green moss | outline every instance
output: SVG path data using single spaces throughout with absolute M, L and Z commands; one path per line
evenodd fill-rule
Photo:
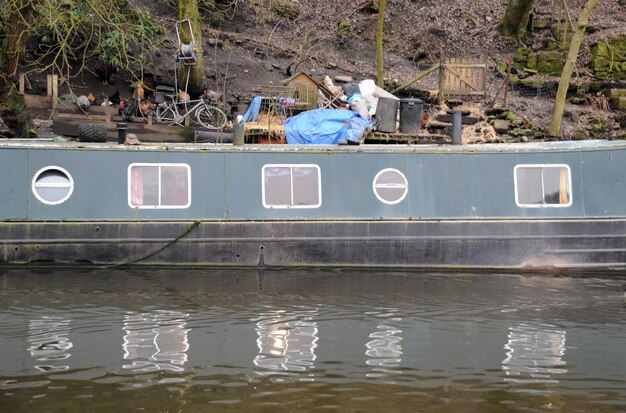
M 531 54 L 531 50 L 528 48 L 518 48 L 516 52 L 516 55 L 515 60 L 518 61 L 523 61 L 525 62 L 530 54 Z
M 594 73 L 595 78 L 601 80 L 607 80 L 609 77 L 609 72 L 607 71 L 598 71 Z
M 189 127 L 184 127 L 179 130 L 179 135 L 183 138 L 185 142 L 193 142 L 194 140 L 194 129 Z
M 538 30 L 548 29 L 550 27 L 551 23 L 549 19 L 535 19 L 533 22 L 533 29 Z
M 560 53 L 556 52 L 552 52 L 545 54 L 541 54 L 537 56 L 537 69 L 539 74 L 542 74 L 556 76 L 560 76 L 564 65 L 564 61 L 563 57 Z
M 503 62 L 496 64 L 496 69 L 499 73 L 503 74 L 507 73 L 508 69 L 508 64 L 504 62 Z
M 299 16 L 300 12 L 297 3 L 290 0 L 273 0 L 271 3 L 271 10 L 280 16 L 285 18 L 289 20 L 295 20 Z
M 589 124 L 590 132 L 590 136 L 595 139 L 601 139 L 605 137 L 606 120 L 602 117 L 597 116 L 591 119 Z
M 344 21 L 340 21 L 338 25 L 338 29 L 339 35 L 342 39 L 347 37 L 351 35 L 353 30 L 352 26 L 348 22 Z
M 506 118 L 510 123 L 511 124 L 515 126 L 519 126 L 519 125 L 523 124 L 523 119 L 513 112 L 511 111 L 509 111 Z
M 586 131 L 582 128 L 578 128 L 574 130 L 573 129 L 571 137 L 572 139 L 573 140 L 584 140 L 588 138 Z
M 599 79 L 610 79 L 619 80 L 626 79 L 626 35 L 622 35 L 607 39 L 605 41 L 599 42 L 591 46 L 591 51 L 592 57 L 591 64 L 595 77 Z
M 594 71 L 602 71 L 603 69 L 607 69 L 611 66 L 611 62 L 610 60 L 603 57 L 597 57 L 599 58 L 592 59 L 592 67 Z
M 549 51 L 559 50 L 558 49 L 559 47 L 557 43 L 552 39 L 548 39 L 550 38 L 544 40 L 543 45 L 544 50 Z
M 532 54 L 528 56 L 527 61 L 526 68 L 533 70 L 537 70 L 537 66 L 538 62 L 537 55 L 533 54 Z
M 515 77 L 511 79 L 511 83 L 527 87 L 538 88 L 544 87 L 544 83 L 542 81 L 533 79 L 532 77 L 521 79 L 517 78 L 519 77 Z
M 602 57 L 608 58 L 610 55 L 609 45 L 603 42 L 599 42 L 591 46 L 591 50 L 592 56 L 593 58 Z
M 24 138 L 36 135 L 36 131 L 35 126 L 31 119 L 26 107 L 23 96 L 18 91 L 16 87 L 12 86 L 7 98 L 6 104 L 0 107 L 0 110 L 5 111 L 10 114 L 4 118 L 5 122 L 14 128 L 15 133 L 19 135 L 14 137 L 18 138 Z

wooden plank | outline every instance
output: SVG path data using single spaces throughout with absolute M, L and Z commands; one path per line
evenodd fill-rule
M 129 122 L 127 133 L 132 133 L 137 135 L 140 141 L 145 142 L 184 142 L 185 138 L 180 133 L 182 129 L 176 126 L 153 125 L 151 126 L 140 123 Z M 51 128 L 55 134 L 72 137 L 77 137 L 79 125 L 85 123 L 101 123 L 92 121 L 93 122 L 72 119 L 68 118 L 64 118 L 55 120 Z M 113 127 L 107 127 L 107 141 L 117 141 L 117 129 L 114 125 Z
M 482 63 L 451 63 L 447 65 L 460 68 L 480 68 L 484 66 L 484 64 Z
M 56 114 L 56 118 L 61 119 L 69 119 L 86 122 L 93 121 L 102 122 L 106 120 L 106 115 L 92 114 L 83 114 L 73 113 L 59 112 Z
M 443 55 L 440 60 L 440 63 L 439 68 L 440 66 L 439 75 L 439 89 L 438 93 L 439 101 L 443 103 L 444 97 L 444 90 L 445 86 L 444 77 L 445 67 Z
M 54 74 L 52 76 L 52 104 L 53 104 L 58 101 L 58 85 L 59 87 L 58 75 Z
M 25 76 L 24 74 L 20 74 L 19 77 L 18 85 L 19 85 L 18 89 L 20 94 L 24 95 L 25 93 Z
M 32 109 L 50 109 L 52 102 L 52 96 L 34 95 L 24 95 L 24 102 L 27 108 Z
M 483 63 L 484 65 L 482 69 L 483 77 L 483 82 L 482 84 L 484 99 L 487 99 L 487 55 L 485 54 L 483 58 Z
M 464 125 L 471 125 L 476 124 L 479 120 L 479 118 L 475 116 L 462 116 L 461 118 L 463 126 Z M 449 114 L 440 114 L 436 116 L 436 120 L 441 122 L 452 123 L 453 115 Z
M 470 88 L 475 91 L 482 93 L 482 91 L 476 89 L 476 87 L 464 79 L 463 78 L 461 74 L 456 71 L 449 68 L 448 67 L 448 71 L 454 75 L 459 79 L 459 81 L 465 84 Z

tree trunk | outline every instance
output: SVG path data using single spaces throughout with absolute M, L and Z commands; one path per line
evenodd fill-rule
M 382 88 L 384 85 L 384 49 L 383 45 L 384 25 L 384 20 L 387 0 L 379 0 L 378 15 L 378 19 L 376 39 L 376 53 L 377 75 L 377 85 Z
M 499 31 L 505 36 L 514 37 L 525 34 L 530 14 L 533 8 L 534 0 L 509 0 L 504 16 L 498 27 Z
M 599 0 L 588 0 L 584 5 L 578 17 L 577 25 L 573 33 L 567 58 L 564 65 L 560 79 L 551 120 L 549 126 L 548 131 L 550 135 L 560 135 L 562 118 L 564 109 L 567 92 L 573 70 L 575 66 L 586 27 L 588 23 L 590 15 L 597 4 Z
M 205 85 L 205 67 L 203 59 L 201 25 L 198 4 L 198 0 L 179 0 L 178 5 L 178 12 L 180 20 L 188 19 L 191 23 L 191 27 L 196 46 L 198 47 L 198 51 L 196 55 L 196 63 L 191 65 L 183 63 L 180 66 L 179 79 L 178 77 L 179 89 L 186 90 L 193 98 L 201 95 Z M 191 35 L 188 30 L 188 26 L 185 24 L 181 26 L 181 40 L 185 43 L 191 43 Z
M 27 26 L 26 17 L 28 13 L 27 6 L 21 9 L 13 2 L 9 2 L 9 17 L 7 26 L 0 33 L 4 35 L 0 45 L 0 115 L 14 138 L 26 138 L 35 128 L 26 109 L 23 97 L 15 87 L 17 73 L 27 36 Z

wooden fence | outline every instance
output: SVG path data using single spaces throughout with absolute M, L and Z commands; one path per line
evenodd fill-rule
M 486 98 L 487 72 L 486 74 L 487 67 L 486 60 L 480 61 L 475 59 L 453 58 L 447 58 L 442 60 L 440 67 L 439 78 L 439 90 L 440 98 L 444 99 L 454 97 L 465 97 L 472 96 Z

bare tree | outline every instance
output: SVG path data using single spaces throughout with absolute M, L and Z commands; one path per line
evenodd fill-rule
M 144 64 L 163 31 L 159 25 L 155 24 L 148 14 L 129 0 L 106 2 L 99 0 L 84 0 L 77 2 L 62 0 L 0 0 L 0 115 L 14 137 L 26 137 L 33 133 L 33 124 L 25 109 L 24 100 L 15 87 L 18 72 L 55 72 L 62 75 L 68 82 L 85 69 L 90 69 L 87 64 L 96 57 L 106 64 L 121 70 L 129 70 L 139 76 Z M 34 49 L 26 54 L 26 45 L 29 38 L 36 40 Z
M 530 14 L 533 8 L 534 0 L 509 0 L 504 16 L 500 23 L 498 28 L 501 33 L 506 36 L 513 37 L 519 36 L 525 34 L 529 19 Z
M 579 15 L 577 23 L 570 42 L 569 52 L 564 65 L 560 79 L 556 97 L 555 104 L 548 130 L 551 135 L 557 135 L 560 133 L 562 120 L 567 92 L 571 78 L 572 73 L 576 63 L 586 27 L 588 23 L 590 15 L 597 4 L 598 0 L 588 0 L 583 6 Z
M 377 75 L 377 85 L 380 87 L 384 87 L 384 22 L 387 0 L 378 0 L 378 19 L 376 39 L 376 53 Z
M 14 83 L 27 37 L 27 29 L 30 23 L 30 9 L 21 2 L 9 2 L 4 13 L 0 15 L 3 28 L 0 32 L 0 74 L 0 115 L 14 136 L 24 137 L 28 135 L 34 126 L 25 109 L 24 99 L 18 92 Z

